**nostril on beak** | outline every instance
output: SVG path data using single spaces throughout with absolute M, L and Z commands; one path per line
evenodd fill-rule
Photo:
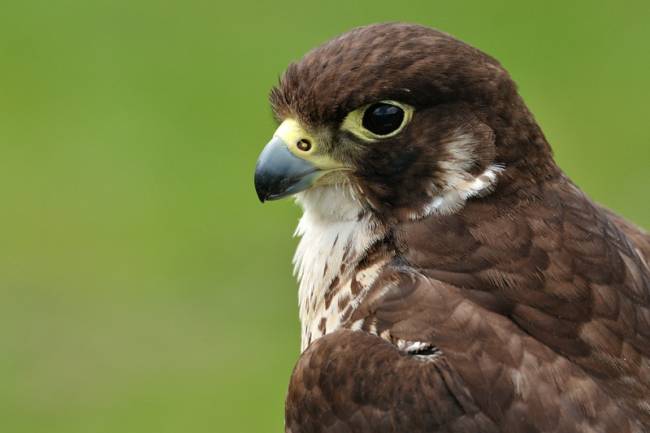
M 296 145 L 299 150 L 306 152 L 310 150 L 311 150 L 312 146 L 311 142 L 308 140 L 303 138 L 298 141 Z

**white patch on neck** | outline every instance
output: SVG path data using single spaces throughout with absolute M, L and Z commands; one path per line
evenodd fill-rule
M 294 234 L 301 237 L 294 258 L 294 271 L 299 281 L 299 308 L 302 331 L 303 349 L 309 338 L 309 331 L 317 327 L 324 307 L 326 292 L 336 277 L 339 285 L 349 279 L 354 268 L 373 244 L 384 236 L 385 230 L 370 213 L 365 210 L 348 185 L 328 185 L 305 191 L 297 195 L 297 201 L 305 210 Z
M 459 178 L 450 183 L 445 189 L 438 194 L 426 205 L 422 211 L 412 214 L 411 219 L 416 220 L 434 214 L 447 215 L 458 211 L 464 206 L 467 200 L 473 197 L 478 197 L 486 195 L 493 191 L 498 179 L 498 174 L 504 170 L 504 166 L 499 164 L 492 164 L 483 172 L 478 176 L 467 179 Z

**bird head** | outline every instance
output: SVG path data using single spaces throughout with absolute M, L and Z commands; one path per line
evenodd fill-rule
M 357 28 L 330 41 L 306 54 L 301 60 L 289 66 L 269 96 L 279 126 L 259 157 L 255 172 L 255 187 L 261 201 L 293 195 L 316 194 L 325 190 L 349 194 L 366 210 L 387 219 L 417 219 L 435 212 L 450 213 L 457 211 L 468 198 L 489 193 L 507 168 L 514 166 L 523 177 L 533 179 L 551 162 L 550 151 L 542 133 L 522 101 L 510 76 L 495 59 L 444 33 L 418 25 L 391 23 Z

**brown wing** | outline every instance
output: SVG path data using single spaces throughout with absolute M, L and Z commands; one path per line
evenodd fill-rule
M 432 432 L 463 433 L 491 433 L 499 431 L 493 422 L 480 412 L 445 359 L 422 360 L 400 352 L 391 344 L 365 332 L 341 330 L 318 339 L 302 354 L 292 376 L 286 403 L 286 431 L 290 433 L 361 433 L 365 432 L 382 433 L 428 433 Z
M 601 207 L 599 208 L 626 236 L 639 254 L 644 260 L 646 264 L 650 263 L 650 235 L 644 230 L 638 227 L 624 218 L 608 209 Z
M 648 250 L 648 236 L 630 224 L 596 206 L 568 181 L 559 178 L 555 183 L 544 184 L 536 191 L 534 200 L 520 202 L 503 214 L 503 197 L 488 197 L 472 203 L 459 215 L 406 224 L 398 235 L 404 250 L 404 260 L 433 280 L 442 281 L 461 289 L 463 298 L 495 314 L 555 353 L 575 364 L 633 418 L 650 426 L 650 274 L 644 256 Z
M 402 341 L 422 341 L 434 344 L 439 348 L 478 408 L 498 426 L 498 431 L 511 433 L 532 432 L 644 432 L 642 426 L 617 400 L 606 393 L 597 381 L 572 362 L 527 333 L 511 320 L 487 309 L 466 298 L 463 290 L 440 282 L 436 282 L 407 270 L 383 276 L 383 280 L 392 282 L 373 292 L 353 319 L 363 318 L 362 330 L 374 332 L 397 345 Z
M 524 332 L 511 321 L 466 299 L 461 290 L 439 282 L 434 282 L 409 270 L 388 269 L 353 319 L 360 331 L 339 331 L 316 340 L 302 355 L 292 376 L 286 407 L 287 433 L 331 432 L 501 432 L 514 433 L 543 432 L 566 433 L 585 432 L 614 433 L 641 433 L 643 428 L 583 370 Z M 425 356 L 398 350 L 409 342 L 435 343 L 442 352 Z

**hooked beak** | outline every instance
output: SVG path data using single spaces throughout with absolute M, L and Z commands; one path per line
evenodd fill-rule
M 284 140 L 278 136 L 274 136 L 264 148 L 257 161 L 254 178 L 255 187 L 258 197 L 261 202 L 278 199 L 308 189 L 320 177 L 321 171 L 312 163 L 293 154 Z
M 332 158 L 320 147 L 320 143 L 294 119 L 289 118 L 284 120 L 275 132 L 273 137 L 263 150 L 258 159 L 255 170 L 254 182 L 257 194 L 261 202 L 277 199 L 303 191 L 313 186 L 322 177 L 329 172 L 348 169 L 343 164 Z

